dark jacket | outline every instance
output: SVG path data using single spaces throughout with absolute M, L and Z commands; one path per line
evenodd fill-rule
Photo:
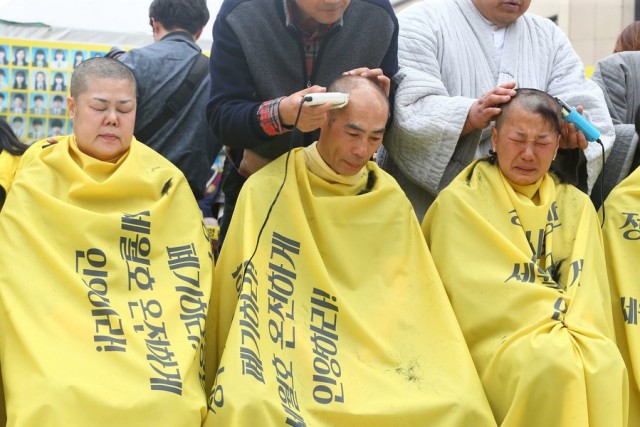
M 392 78 L 398 70 L 397 50 L 398 22 L 389 0 L 352 0 L 343 16 L 343 25 L 333 25 L 318 53 L 312 76 L 307 75 L 302 37 L 296 29 L 286 25 L 285 5 L 283 0 L 225 0 L 214 23 L 210 65 L 211 83 L 211 95 L 207 108 L 207 117 L 210 128 L 223 144 L 230 147 L 233 163 L 238 165 L 245 147 L 267 159 L 274 159 L 286 152 L 290 146 L 308 145 L 317 139 L 318 131 L 311 132 L 293 142 L 291 133 L 274 136 L 267 135 L 260 126 L 257 111 L 262 102 L 289 95 L 315 84 L 327 86 L 345 71 L 361 67 L 381 68 L 387 77 Z M 223 237 L 244 179 L 227 161 L 225 165 L 223 189 L 225 196 L 225 219 L 221 224 Z
M 193 62 L 202 52 L 190 34 L 179 30 L 168 34 L 159 41 L 144 47 L 132 50 L 117 58 L 131 69 L 137 80 L 137 109 L 134 135 L 151 122 L 165 105 L 168 99 L 182 83 Z M 206 75 L 195 93 L 174 117 L 162 125 L 154 135 L 145 141 L 141 141 L 165 157 L 181 170 L 186 177 L 196 197 L 202 197 L 206 183 L 211 174 L 211 166 L 221 147 L 211 136 L 204 113 L 209 94 L 210 77 Z
M 602 89 L 614 126 L 616 137 L 614 144 L 608 156 L 604 167 L 590 195 L 597 209 L 613 188 L 635 170 L 639 163 L 638 136 L 636 135 L 635 118 L 640 102 L 640 51 L 625 51 L 610 55 L 597 63 L 592 78 Z

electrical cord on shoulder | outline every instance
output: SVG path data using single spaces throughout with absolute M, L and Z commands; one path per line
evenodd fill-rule
M 600 186 L 600 205 L 602 212 L 602 216 L 601 229 L 604 225 L 605 219 L 604 192 L 605 170 L 605 149 L 602 142 L 599 137 L 596 141 L 601 147 L 602 151 L 602 169 L 600 179 L 601 177 Z
M 377 180 L 377 178 L 374 171 L 373 170 L 369 170 L 365 187 L 358 192 L 357 195 L 361 195 L 369 193 L 373 188 Z
M 240 284 L 241 287 L 244 282 L 247 269 L 256 253 L 258 248 L 261 237 L 269 218 L 283 188 L 288 174 L 289 159 L 293 148 L 293 142 L 296 136 L 301 133 L 297 128 L 297 126 L 301 113 L 303 105 L 307 100 L 306 97 L 302 97 L 294 123 L 293 128 L 285 161 L 284 175 L 281 183 L 268 210 L 265 218 L 260 228 L 252 254 L 247 261 L 244 266 Z

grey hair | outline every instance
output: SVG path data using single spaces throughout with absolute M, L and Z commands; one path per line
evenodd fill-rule
M 371 79 L 360 76 L 350 75 L 341 75 L 327 87 L 327 92 L 340 92 L 350 94 L 354 89 L 365 87 L 369 88 L 379 93 L 387 107 L 387 111 L 389 111 L 389 101 L 387 96 L 383 89 Z
M 96 57 L 85 60 L 76 67 L 72 74 L 70 86 L 70 95 L 74 98 L 87 91 L 89 86 L 90 82 L 96 79 L 103 79 L 126 80 L 131 82 L 135 93 L 136 89 L 136 81 L 134 76 L 130 69 L 118 60 L 105 57 Z

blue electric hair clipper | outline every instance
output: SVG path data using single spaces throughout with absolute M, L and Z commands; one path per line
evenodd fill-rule
M 559 98 L 555 97 L 561 107 L 564 120 L 575 125 L 576 129 L 582 131 L 588 141 L 592 142 L 598 140 L 601 134 L 599 130 L 575 109 Z

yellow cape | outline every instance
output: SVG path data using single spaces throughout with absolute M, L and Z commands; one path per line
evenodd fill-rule
M 8 426 L 200 426 L 206 414 L 203 360 L 203 333 L 212 284 L 213 266 L 211 250 L 196 202 L 181 172 L 154 151 L 134 140 L 126 157 L 116 164 L 97 161 L 79 152 L 72 136 L 61 138 L 57 144 L 33 146 L 24 158 L 0 216 L 0 354 L 7 404 Z
M 243 188 L 215 271 L 220 281 L 214 300 L 218 319 L 212 320 L 218 333 L 218 349 L 224 349 L 210 397 L 210 410 L 205 425 L 230 427 L 309 426 L 484 426 L 495 425 L 475 369 L 408 200 L 393 179 L 371 162 L 367 167 L 378 178 L 372 192 L 355 196 L 359 189 L 339 184 L 331 184 L 308 172 L 301 148 L 291 154 L 286 181 L 263 232 L 255 254 L 243 280 L 242 265 L 250 259 L 267 212 L 284 177 L 285 155 L 250 177 Z
M 596 214 L 587 196 L 571 186 L 557 183 L 549 174 L 544 177 L 538 187 L 539 205 L 515 192 L 496 166 L 480 161 L 469 166 L 440 194 L 425 216 L 423 230 L 437 267 L 465 337 L 498 423 L 504 426 L 603 426 L 625 426 L 627 417 L 627 376 L 623 361 L 615 345 L 609 291 L 601 237 Z
M 17 156 L 12 154 L 7 150 L 3 150 L 0 154 L 0 186 L 8 193 L 14 178 L 15 172 L 18 166 L 21 156 Z
M 638 282 L 638 264 L 640 260 L 640 169 L 636 169 L 633 173 L 612 190 L 604 204 L 605 219 L 603 232 L 607 265 L 612 292 L 614 318 L 618 345 L 629 369 L 630 383 L 629 426 L 640 426 L 640 327 L 638 322 L 640 293 Z

